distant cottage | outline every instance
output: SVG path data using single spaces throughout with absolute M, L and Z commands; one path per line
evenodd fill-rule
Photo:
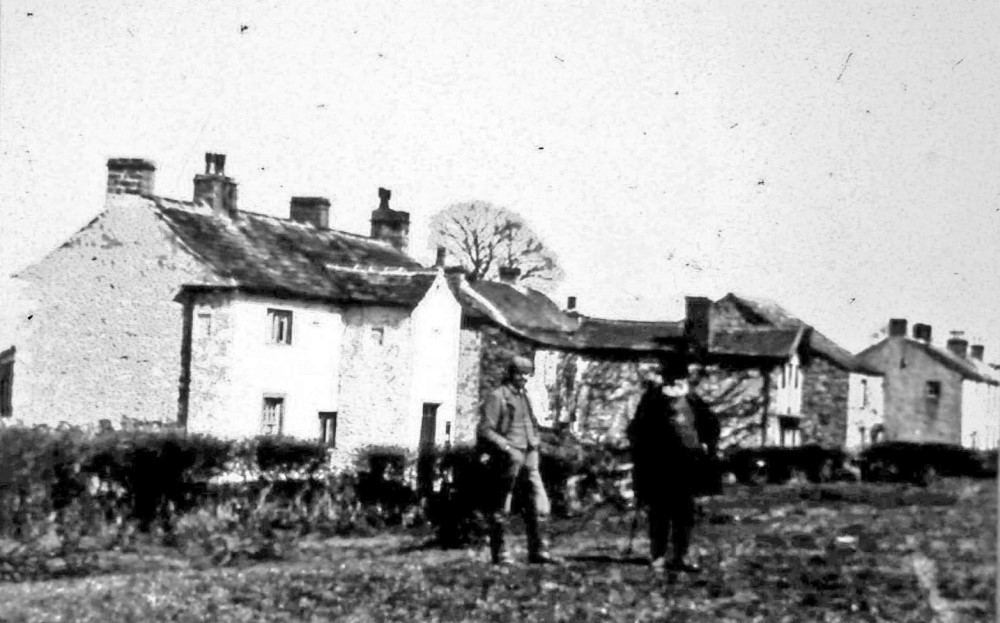
M 888 337 L 858 353 L 858 358 L 883 372 L 886 380 L 885 397 L 885 433 L 887 438 L 911 441 L 952 443 L 974 448 L 996 448 L 998 444 L 998 426 L 1000 422 L 1000 373 L 983 361 L 984 347 L 978 344 L 970 345 L 960 332 L 954 335 L 942 347 L 932 342 L 932 326 L 920 323 L 913 324 L 912 336 L 907 335 L 907 319 L 897 318 L 889 320 Z

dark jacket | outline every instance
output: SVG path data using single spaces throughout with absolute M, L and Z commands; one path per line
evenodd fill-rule
M 696 495 L 702 487 L 701 472 L 707 469 L 708 458 L 714 455 L 718 443 L 720 427 L 716 416 L 701 398 L 691 393 L 686 396 L 694 421 L 687 424 L 679 423 L 677 401 L 683 399 L 665 396 L 660 388 L 652 388 L 643 394 L 627 432 L 630 443 L 633 463 L 633 488 L 640 504 L 650 504 L 653 500 L 676 495 Z M 692 430 L 683 430 L 682 426 L 689 426 Z
M 480 408 L 480 418 L 477 430 L 477 441 L 485 451 L 501 450 L 509 445 L 523 449 L 529 446 L 538 447 L 539 443 L 540 428 L 532 410 L 527 396 L 523 394 L 519 395 L 515 389 L 505 384 L 493 390 L 487 395 Z

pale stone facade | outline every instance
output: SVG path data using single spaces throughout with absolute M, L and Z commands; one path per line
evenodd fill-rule
M 134 195 L 122 195 L 109 202 L 108 209 L 48 256 L 16 276 L 27 284 L 23 291 L 30 300 L 24 320 L 14 336 L 16 381 L 12 391 L 13 419 L 28 424 L 92 424 L 105 418 L 117 426 L 125 420 L 175 422 L 178 408 L 178 381 L 181 367 L 182 305 L 173 299 L 183 284 L 211 282 L 206 270 L 179 245 L 149 207 L 149 202 Z

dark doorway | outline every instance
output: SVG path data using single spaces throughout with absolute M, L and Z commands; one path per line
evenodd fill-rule
M 437 421 L 437 411 L 440 405 L 436 403 L 424 403 L 423 407 L 418 452 L 418 490 L 421 496 L 427 496 L 433 491 L 435 456 Z

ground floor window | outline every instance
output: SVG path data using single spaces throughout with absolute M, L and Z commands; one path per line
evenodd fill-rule
M 285 405 L 285 400 L 283 396 L 265 396 L 263 400 L 263 405 L 261 419 L 260 434 L 268 436 L 278 436 L 282 434 Z
M 779 422 L 780 439 L 779 442 L 781 446 L 791 446 L 789 447 L 799 446 L 801 442 L 798 417 L 780 417 Z
M 321 444 L 334 448 L 336 447 L 337 427 L 337 412 L 319 412 L 318 414 L 320 425 L 320 440 Z

